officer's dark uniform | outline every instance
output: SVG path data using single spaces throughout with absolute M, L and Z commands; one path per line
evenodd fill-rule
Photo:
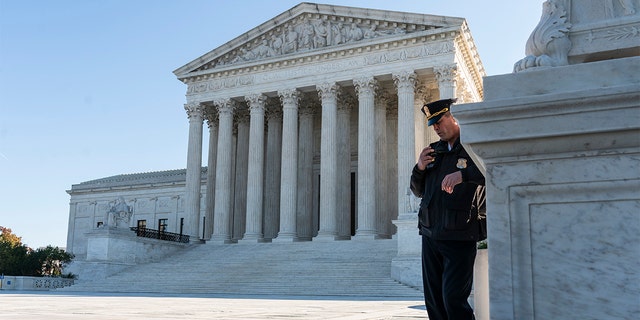
M 419 213 L 419 228 L 422 240 L 422 268 L 426 307 L 431 320 L 450 319 L 474 319 L 473 311 L 467 301 L 471 291 L 473 279 L 473 267 L 476 254 L 476 242 L 482 239 L 478 217 L 479 212 L 484 210 L 485 192 L 485 178 L 457 139 L 450 151 L 447 142 L 441 141 L 430 144 L 434 150 L 439 151 L 433 163 L 428 164 L 424 171 L 419 170 L 417 164 L 413 169 L 411 179 L 411 189 L 416 196 L 422 198 Z M 441 184 L 445 176 L 460 170 L 463 182 L 455 186 L 451 194 L 441 190 Z

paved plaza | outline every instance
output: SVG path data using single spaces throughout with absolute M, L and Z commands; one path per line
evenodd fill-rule
M 200 295 L 110 294 L 93 293 L 19 292 L 0 291 L 0 319 L 25 320 L 70 320 L 74 319 L 103 320 L 134 319 L 221 319 L 225 320 L 282 319 L 343 319 L 348 320 L 383 319 L 427 319 L 423 301 L 409 299 L 346 297 L 242 296 Z

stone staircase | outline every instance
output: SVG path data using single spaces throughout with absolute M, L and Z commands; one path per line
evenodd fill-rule
M 264 243 L 216 245 L 210 244 L 194 245 L 185 251 L 156 262 L 131 267 L 118 274 L 99 281 L 81 281 L 70 287 L 58 289 L 62 291 L 117 292 L 132 293 L 261 295 L 403 297 L 422 298 L 422 291 L 399 283 L 391 279 L 391 261 L 397 252 L 397 240 L 358 240 L 319 242 Z

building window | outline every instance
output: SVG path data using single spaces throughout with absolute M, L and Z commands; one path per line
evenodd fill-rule
M 158 228 L 159 232 L 163 232 L 167 231 L 168 219 L 159 219 L 158 222 Z
M 140 229 L 146 229 L 146 220 L 138 220 L 137 223 L 137 228 Z
M 96 227 L 99 228 L 103 227 L 104 223 L 102 221 L 98 221 Z

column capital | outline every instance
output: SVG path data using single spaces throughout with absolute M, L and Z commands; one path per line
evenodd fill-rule
M 278 91 L 278 94 L 284 107 L 295 106 L 297 106 L 301 96 L 300 92 L 296 89 L 284 89 L 286 90 L 282 90 Z
M 353 95 L 347 93 L 343 93 L 338 96 L 340 102 L 337 107 L 338 111 L 348 111 L 354 108 L 358 103 L 358 99 Z
M 374 94 L 376 90 L 378 87 L 378 83 L 376 79 L 372 76 L 366 76 L 358 78 L 357 78 L 353 80 L 356 92 L 360 95 L 363 94 Z
M 454 82 L 456 81 L 457 71 L 457 65 L 455 64 L 449 64 L 445 65 L 441 65 L 436 67 L 434 67 L 435 75 L 436 73 L 436 78 L 439 83 L 446 82 Z
M 316 86 L 321 99 L 323 100 L 326 99 L 336 99 L 339 94 L 341 88 L 338 84 L 334 83 L 324 83 Z
M 192 102 L 184 104 L 184 108 L 187 114 L 189 120 L 202 120 L 202 119 L 204 115 L 204 106 L 201 104 L 197 102 Z
M 237 104 L 235 101 L 229 98 L 221 98 L 213 101 L 215 107 L 217 108 L 219 115 L 224 114 L 233 114 L 235 108 L 236 108 Z
M 252 114 L 254 111 L 258 111 L 260 110 L 264 111 L 266 107 L 267 96 L 257 93 L 253 93 L 255 94 L 250 94 L 245 96 L 245 100 L 247 103 Z
M 248 109 L 246 109 L 242 108 L 244 109 L 239 109 L 234 112 L 234 120 L 237 124 L 244 123 L 249 123 L 250 119 L 250 114 Z
M 218 125 L 219 118 L 217 113 L 215 107 L 211 106 L 209 106 L 204 109 L 204 117 L 207 121 L 207 124 L 209 128 L 211 128 Z
M 398 73 L 395 73 L 392 75 L 394 83 L 397 89 L 409 89 L 414 90 L 417 78 L 416 73 L 412 70 L 410 71 L 406 70 Z

